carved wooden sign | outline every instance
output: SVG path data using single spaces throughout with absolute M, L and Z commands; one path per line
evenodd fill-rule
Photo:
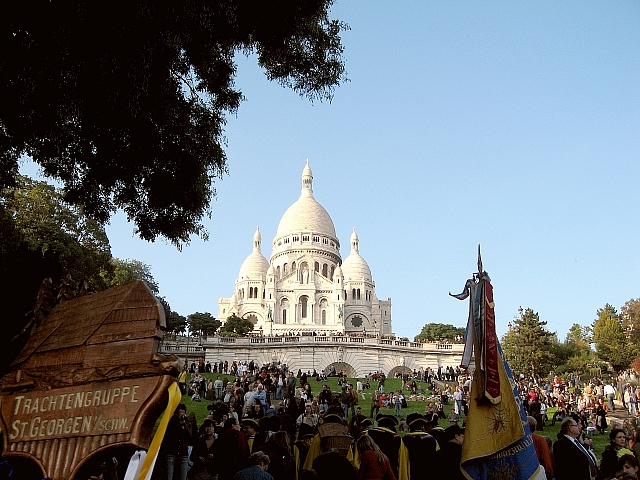
M 42 474 L 56 480 L 73 479 L 86 461 L 96 453 L 112 446 L 139 448 L 148 448 L 154 423 L 167 402 L 167 389 L 174 381 L 180 367 L 176 358 L 159 356 L 157 352 L 165 325 L 164 310 L 143 282 L 137 282 L 66 301 L 58 305 L 33 328 L 27 344 L 13 364 L 10 372 L 0 380 L 1 389 L 0 408 L 5 456 L 28 458 L 40 467 Z
M 157 388 L 159 383 L 157 378 L 149 377 L 139 379 L 91 384 L 79 387 L 16 394 L 2 398 L 2 417 L 12 419 L 6 430 L 9 443 L 33 440 L 111 434 L 129 433 L 140 408 Z

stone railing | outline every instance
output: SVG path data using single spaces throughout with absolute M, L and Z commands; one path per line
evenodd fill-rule
M 420 350 L 424 352 L 434 352 L 446 350 L 451 351 L 463 350 L 465 344 L 412 342 L 407 340 L 402 340 L 366 337 L 341 335 L 331 336 L 314 336 L 304 335 L 302 336 L 277 336 L 273 337 L 267 336 L 239 337 L 211 337 L 203 341 L 204 347 L 218 345 L 227 345 L 232 344 L 238 347 L 248 347 L 252 345 L 299 344 L 306 345 L 319 344 L 356 344 L 364 346 L 385 346 L 410 350 Z M 189 347 L 194 348 L 203 349 L 200 347 Z
M 182 343 L 174 343 L 162 342 L 160 345 L 160 353 L 187 353 L 202 354 L 204 350 L 201 345 L 189 345 Z

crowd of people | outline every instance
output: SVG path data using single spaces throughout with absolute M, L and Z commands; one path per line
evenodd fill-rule
M 552 375 L 548 380 L 527 378 L 521 374 L 517 384 L 517 388 L 524 407 L 528 414 L 529 425 L 538 458 L 549 479 L 593 480 L 638 479 L 640 447 L 640 429 L 633 428 L 637 411 L 630 398 L 637 397 L 634 374 L 627 371 L 618 377 L 605 381 L 597 376 L 585 381 L 572 375 L 565 379 Z M 592 437 L 597 434 L 608 435 L 609 442 L 599 458 L 594 450 Z M 560 421 L 560 430 L 554 443 L 550 437 L 540 435 L 535 431 L 543 431 L 549 421 L 552 425 Z M 622 405 L 623 410 L 628 417 L 616 420 L 616 426 L 612 428 L 606 417 L 615 412 L 617 403 Z M 549 418 L 547 409 L 555 406 L 555 413 Z
M 330 375 L 338 377 L 339 391 L 332 391 L 323 381 L 326 372 L 292 372 L 285 365 L 273 364 L 257 368 L 253 362 L 231 362 L 228 369 L 236 374 L 234 381 L 224 382 L 218 374 L 215 381 L 206 381 L 195 371 L 186 388 L 212 400 L 208 407 L 210 414 L 200 426 L 187 416 L 183 404 L 179 407 L 168 429 L 156 478 L 163 480 L 185 480 L 236 479 L 293 480 L 331 477 L 361 479 L 410 480 L 412 467 L 416 478 L 416 465 L 431 465 L 434 473 L 451 478 L 464 478 L 459 468 L 466 420 L 470 401 L 471 376 L 452 367 L 403 374 L 402 389 L 385 392 L 385 375 L 381 372 L 370 373 L 365 381 L 350 382 L 345 372 L 329 371 Z M 620 428 L 610 428 L 606 415 L 621 404 L 634 417 L 638 409 L 630 406 L 637 393 L 630 378 L 605 382 L 595 377 L 585 382 L 574 378 L 568 381 L 556 376 L 547 381 L 519 376 L 517 387 L 527 414 L 532 441 L 548 479 L 604 480 L 637 478 L 640 434 L 627 419 Z M 590 436 L 598 432 L 609 435 L 610 443 L 599 458 L 594 453 Z M 408 400 L 427 400 L 424 413 L 403 414 Z M 555 442 L 537 432 L 556 422 L 560 422 L 560 431 Z M 371 389 L 369 409 L 363 414 L 364 393 Z M 380 414 L 380 407 L 393 407 L 393 415 Z M 547 410 L 555 406 L 555 413 L 550 419 Z M 447 416 L 443 407 L 450 403 L 451 407 Z M 222 361 L 215 369 L 226 369 Z
M 385 375 L 380 372 L 371 373 L 364 381 L 349 382 L 345 372 L 329 371 L 338 378 L 339 391 L 332 391 L 322 380 L 325 372 L 290 372 L 286 365 L 272 364 L 257 368 L 253 362 L 224 364 L 220 361 L 214 370 L 236 372 L 235 379 L 227 382 L 218 374 L 214 382 L 199 375 L 199 364 L 189 379 L 182 377 L 183 389 L 210 400 L 209 414 L 201 425 L 197 425 L 194 414 L 188 415 L 184 403 L 179 406 L 169 423 L 154 476 L 159 480 L 201 480 L 254 479 L 294 480 L 300 478 L 334 478 L 409 480 L 412 465 L 416 479 L 416 466 L 428 462 L 442 469 L 442 474 L 456 478 L 464 433 L 458 422 L 440 427 L 439 421 L 444 417 L 437 412 L 402 414 L 407 405 L 403 390 L 384 393 Z M 409 395 L 426 395 L 420 381 L 449 377 L 454 378 L 455 370 L 443 369 L 439 371 L 415 372 L 415 376 L 405 375 L 403 385 Z M 371 390 L 369 417 L 363 411 L 366 390 Z M 379 414 L 380 406 L 391 405 L 394 409 L 394 415 Z M 443 392 L 435 397 L 438 405 L 450 392 Z M 373 389 L 370 384 L 377 381 Z

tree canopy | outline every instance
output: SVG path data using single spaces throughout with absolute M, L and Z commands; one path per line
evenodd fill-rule
M 19 157 L 26 154 L 41 166 L 45 175 L 63 182 L 66 200 L 102 223 L 119 207 L 136 226 L 141 238 L 151 241 L 162 235 L 178 246 L 188 241 L 191 234 L 207 235 L 201 222 L 215 193 L 213 182 L 227 171 L 223 132 L 226 114 L 235 113 L 243 96 L 233 83 L 236 74 L 235 53 L 255 54 L 267 77 L 311 100 L 331 99 L 335 87 L 346 78 L 340 32 L 347 27 L 340 21 L 328 18 L 332 0 L 286 0 L 257 2 L 250 0 L 225 0 L 210 2 L 141 1 L 117 4 L 73 0 L 69 2 L 17 2 L 3 10 L 0 20 L 0 97 L 4 103 L 0 113 L 0 188 L 15 184 Z
M 415 341 L 427 340 L 430 341 L 455 341 L 457 337 L 463 336 L 465 333 L 465 329 L 460 327 L 456 327 L 452 325 L 437 323 L 431 323 L 423 326 L 420 334 L 415 337 Z
M 0 190 L 0 298 L 4 310 L 3 335 L 4 341 L 0 342 L 0 373 L 21 349 L 28 336 L 23 335 L 15 341 L 11 341 L 26 325 L 28 312 L 33 309 L 42 281 L 49 277 L 56 284 L 68 274 L 77 282 L 85 282 L 90 290 L 101 290 L 106 286 L 99 272 L 111 269 L 109 261 L 111 257 L 109 242 L 102 225 L 87 217 L 80 208 L 70 206 L 62 201 L 62 193 L 51 185 L 18 175 L 13 187 Z
M 116 258 L 112 258 L 110 262 L 112 268 L 108 270 L 103 270 L 100 274 L 105 282 L 105 286 L 109 288 L 125 284 L 134 280 L 140 280 L 144 281 L 154 295 L 158 296 L 159 292 L 159 286 L 152 275 L 150 266 L 138 260 L 123 260 Z
M 596 363 L 595 352 L 593 352 L 590 345 L 591 341 L 591 331 L 590 327 L 577 324 L 573 324 L 567 333 L 565 341 L 561 343 L 556 341 L 555 356 L 556 369 L 558 373 L 563 373 L 568 372 L 580 374 L 587 373 Z
M 214 335 L 221 325 L 221 321 L 216 319 L 208 312 L 201 313 L 197 312 L 187 316 L 187 321 L 190 331 L 195 334 L 202 336 Z
M 238 317 L 235 314 L 228 317 L 223 326 L 220 328 L 219 333 L 220 336 L 235 336 L 235 337 L 248 335 L 252 331 L 254 327 L 253 323 L 250 320 Z
M 628 368 L 638 355 L 638 345 L 630 343 L 630 334 L 628 328 L 628 323 L 621 317 L 613 306 L 607 303 L 605 306 L 597 311 L 597 317 L 594 321 L 593 326 L 593 337 L 598 357 L 611 364 L 615 371 L 619 371 Z
M 539 314 L 528 308 L 509 324 L 509 330 L 503 337 L 501 341 L 504 353 L 512 369 L 517 372 L 522 372 L 535 377 L 541 374 L 546 374 L 555 367 L 554 354 L 555 335 L 546 329 L 547 322 L 540 320 Z

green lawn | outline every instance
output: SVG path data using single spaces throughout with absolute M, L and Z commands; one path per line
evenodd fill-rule
M 189 396 L 183 396 L 182 402 L 187 406 L 187 412 L 195 412 L 198 426 L 209 413 L 206 407 L 210 402 L 206 400 L 199 402 L 193 402 Z M 596 454 L 599 460 L 605 447 L 609 443 L 608 434 L 610 426 L 604 436 L 596 434 L 592 438 Z M 403 415 L 415 412 L 423 414 L 426 406 L 431 400 L 426 401 L 408 401 L 408 408 L 403 409 Z M 560 426 L 559 422 L 553 427 L 548 423 L 544 430 L 536 433 L 551 437 L 552 441 L 556 441 Z M 362 408 L 365 416 L 369 415 L 372 390 L 365 390 L 365 401 L 360 397 L 359 404 Z M 402 388 L 402 381 L 398 379 L 385 379 L 385 389 L 386 393 Z M 331 377 L 326 381 L 332 392 L 340 391 L 336 377 Z M 312 377 L 310 385 L 314 395 L 318 393 L 321 389 L 323 382 L 317 382 Z M 393 414 L 393 408 L 380 408 L 381 413 Z M 204 373 L 203 376 L 207 379 L 211 378 L 215 380 L 217 374 Z M 446 428 L 449 424 L 446 418 L 440 420 L 440 426 Z M 448 415 L 453 403 L 450 403 L 444 407 L 445 415 Z M 231 375 L 221 375 L 222 379 L 233 381 L 235 377 Z M 547 414 L 550 420 L 555 412 L 555 408 L 550 408 Z M 430 396 L 432 392 L 427 391 L 425 382 L 418 382 L 426 390 L 426 397 Z M 377 382 L 371 382 L 372 389 L 377 387 Z M 357 379 L 348 379 L 355 386 Z M 407 391 L 403 390 L 405 397 L 409 396 Z M 360 379 L 364 384 L 365 379 Z

